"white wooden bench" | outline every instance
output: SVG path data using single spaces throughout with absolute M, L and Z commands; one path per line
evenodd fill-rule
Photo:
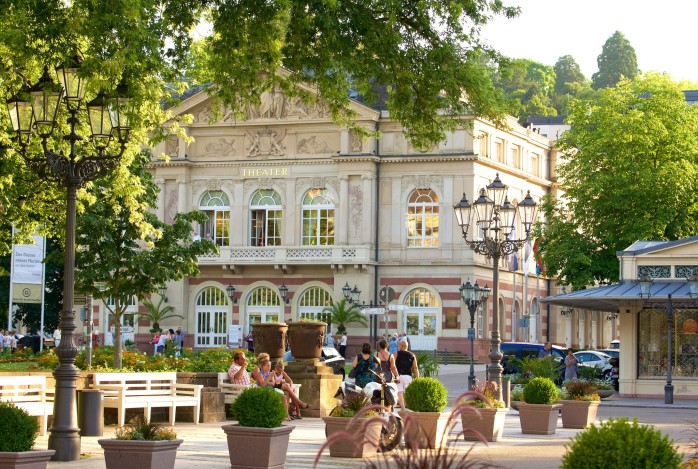
M 16 376 L 0 376 L 0 400 L 12 402 L 15 406 L 24 410 L 30 415 L 38 417 L 40 425 L 40 435 L 46 435 L 48 416 L 52 416 L 54 403 L 47 400 L 46 376 L 14 375 Z M 55 390 L 51 389 L 48 394 L 53 395 Z
M 194 423 L 199 424 L 202 385 L 188 384 L 180 384 L 176 382 L 176 372 L 162 372 L 150 373 L 137 372 L 133 373 L 92 373 L 92 388 L 104 391 L 104 408 L 117 408 L 118 426 L 124 426 L 126 409 L 133 408 L 143 408 L 145 418 L 149 421 L 151 417 L 151 408 L 168 407 L 170 424 L 174 426 L 177 407 L 194 407 Z
M 222 372 L 218 374 L 218 386 L 224 394 L 226 404 L 232 404 L 239 395 L 247 388 L 257 386 L 254 384 L 249 385 L 235 384 L 231 384 L 227 372 Z M 293 383 L 293 387 L 294 393 L 298 396 L 301 385 Z

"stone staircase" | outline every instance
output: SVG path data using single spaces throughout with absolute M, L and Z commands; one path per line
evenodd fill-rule
M 424 352 L 429 353 L 432 355 L 436 354 L 441 364 L 461 364 L 466 365 L 470 364 L 470 356 L 457 351 L 453 351 L 443 350 L 435 351 L 414 351 L 415 353 L 420 352 Z M 474 362 L 476 364 L 482 364 L 483 362 L 476 359 Z

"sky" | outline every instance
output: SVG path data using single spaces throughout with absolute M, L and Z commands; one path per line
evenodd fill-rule
M 505 55 L 514 58 L 528 58 L 552 67 L 562 55 L 572 55 L 588 79 L 598 70 L 597 60 L 607 39 L 616 31 L 620 31 L 635 49 L 639 68 L 642 72 L 657 71 L 669 73 L 675 81 L 688 80 L 698 82 L 698 61 L 695 56 L 698 42 L 698 0 L 664 0 L 660 2 L 643 0 L 504 0 L 505 5 L 522 7 L 520 16 L 514 19 L 497 17 L 483 29 L 482 36 L 490 45 Z

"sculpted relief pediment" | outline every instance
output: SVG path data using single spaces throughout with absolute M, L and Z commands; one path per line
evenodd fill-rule
M 287 97 L 280 89 L 277 88 L 262 94 L 259 105 L 253 104 L 249 105 L 242 120 L 246 121 L 293 120 L 330 118 L 329 108 L 321 103 L 309 104 L 303 102 L 300 97 Z M 238 120 L 235 115 L 229 108 L 222 106 L 217 114 L 212 111 L 210 101 L 192 112 L 194 119 L 194 124 L 208 125 L 209 124 L 234 123 Z

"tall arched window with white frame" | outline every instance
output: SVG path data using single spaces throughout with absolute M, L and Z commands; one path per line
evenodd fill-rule
M 205 192 L 199 201 L 199 210 L 204 212 L 209 217 L 207 221 L 199 225 L 199 233 L 202 238 L 210 240 L 219 246 L 230 246 L 230 240 L 229 232 L 230 226 L 230 202 L 226 193 L 220 190 L 214 190 Z
M 195 340 L 196 347 L 221 347 L 227 345 L 227 327 L 228 319 L 229 299 L 226 293 L 223 289 L 211 286 L 206 288 L 199 293 L 196 299 L 195 306 L 196 323 Z
M 253 195 L 250 202 L 250 246 L 277 246 L 281 245 L 282 212 L 281 199 L 279 195 L 276 191 L 269 189 L 257 190 Z
M 302 245 L 314 245 L 319 246 L 334 245 L 334 233 L 335 205 L 331 194 L 325 189 L 318 188 L 308 190 L 303 198 L 302 205 Z
M 329 291 L 321 287 L 311 287 L 302 292 L 300 298 L 298 306 L 298 318 L 301 320 L 305 319 L 310 320 L 327 322 L 326 334 L 331 333 L 331 327 L 330 320 L 331 314 L 327 312 L 323 312 L 324 308 L 331 305 L 332 297 Z
M 437 346 L 437 340 L 438 324 L 441 319 L 440 308 L 438 299 L 433 292 L 426 288 L 418 287 L 409 291 L 405 299 L 405 304 L 406 308 L 403 317 L 403 329 L 410 338 L 411 342 L 411 346 L 413 350 L 435 350 Z
M 435 192 L 430 189 L 415 189 L 409 196 L 407 208 L 407 247 L 439 247 L 439 210 L 438 197 Z

